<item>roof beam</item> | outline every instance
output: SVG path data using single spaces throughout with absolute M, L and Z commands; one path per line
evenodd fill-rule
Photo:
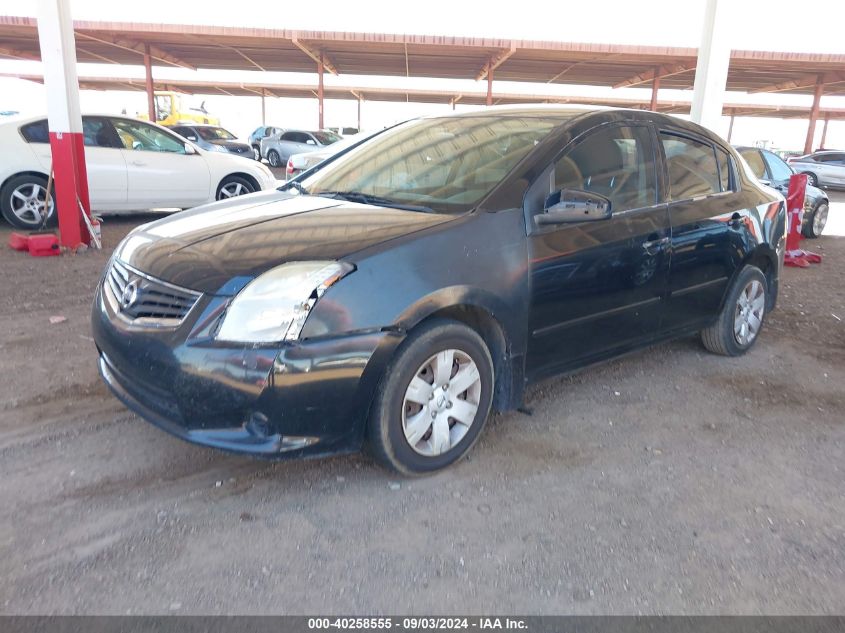
M 83 31 L 77 31 L 76 35 L 83 38 L 125 50 L 135 52 L 141 55 L 145 55 L 145 47 L 144 43 L 129 38 L 104 35 L 99 35 L 95 36 Z M 186 68 L 192 70 L 196 70 L 196 67 L 186 62 L 156 46 L 150 44 L 149 48 L 150 56 L 158 61 L 175 66 Z
M 322 64 L 325 70 L 337 76 L 339 73 L 335 66 L 325 51 L 301 41 L 297 37 L 293 37 L 291 41 L 298 48 L 318 64 Z M 322 54 L 322 61 L 321 58 L 321 52 Z
M 633 76 L 614 85 L 614 89 L 634 86 L 652 81 L 656 78 L 663 78 L 687 72 L 695 69 L 695 64 L 679 63 L 668 64 Z
M 13 57 L 11 58 L 30 60 L 41 60 L 39 55 L 30 53 L 16 49 L 4 46 L 0 46 L 0 56 Z
M 815 86 L 819 80 L 819 74 L 808 74 L 797 79 L 773 84 L 755 90 L 749 91 L 750 94 L 772 92 L 778 92 L 796 89 L 809 88 Z M 821 81 L 825 85 L 845 82 L 845 73 L 841 72 L 831 72 L 822 74 Z
M 505 61 L 513 55 L 516 51 L 516 47 L 513 42 L 508 49 L 503 49 L 488 60 L 475 78 L 476 82 L 485 78 L 489 72 L 494 70 L 500 66 Z
M 253 59 L 247 55 L 237 48 L 232 46 L 220 46 L 223 48 L 230 49 L 239 55 L 245 60 L 254 66 L 262 72 L 266 72 L 266 69 L 259 64 Z

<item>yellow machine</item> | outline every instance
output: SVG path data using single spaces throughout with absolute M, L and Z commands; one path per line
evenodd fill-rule
M 199 108 L 188 107 L 180 94 L 169 91 L 155 91 L 154 95 L 156 115 L 156 122 L 161 125 L 167 126 L 190 122 L 215 125 L 219 125 L 219 119 L 208 115 L 203 102 Z M 149 118 L 147 114 L 139 114 L 138 118 L 145 120 Z

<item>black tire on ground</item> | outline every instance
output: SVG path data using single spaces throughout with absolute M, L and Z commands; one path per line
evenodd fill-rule
M 253 192 L 257 190 L 255 184 L 251 181 L 243 177 L 234 175 L 230 175 L 223 179 L 218 187 L 216 195 L 216 200 L 223 200 Z
M 47 178 L 33 174 L 23 174 L 9 179 L 0 192 L 0 211 L 5 219 L 16 228 L 26 230 L 39 230 L 42 226 L 53 227 L 57 225 L 57 214 L 55 210 L 55 203 L 45 225 L 41 219 L 37 219 L 33 213 L 26 213 L 21 217 L 15 213 L 13 204 L 19 205 L 22 201 L 18 198 L 13 198 L 16 191 L 25 195 L 30 195 L 33 187 L 40 187 L 40 191 L 46 195 Z M 43 200 L 43 196 L 38 199 Z
M 447 467 L 466 454 L 472 447 L 482 431 L 490 412 L 494 383 L 494 369 L 489 350 L 479 334 L 462 323 L 438 318 L 415 329 L 402 344 L 386 370 L 371 407 L 367 430 L 367 449 L 382 466 L 407 476 L 425 475 Z M 439 455 L 427 456 L 415 451 L 406 438 L 403 426 L 403 412 L 406 391 L 420 368 L 433 356 L 447 349 L 458 350 L 467 355 L 477 365 L 481 385 L 477 411 L 464 436 L 452 447 Z
M 800 172 L 807 175 L 807 184 L 815 187 L 818 187 L 818 177 L 814 173 L 810 172 Z
M 809 214 L 805 219 L 802 229 L 802 233 L 805 237 L 813 239 L 820 237 L 826 224 L 829 210 L 829 205 L 827 201 L 821 200 Z
M 269 162 L 272 167 L 281 167 L 282 165 L 281 157 L 276 150 L 269 150 L 267 157 Z
M 256 145 L 252 145 L 253 153 L 253 157 L 257 160 L 261 161 L 261 157 L 260 146 Z
M 768 297 L 768 287 L 766 277 L 760 269 L 754 266 L 747 265 L 740 272 L 729 291 L 722 310 L 716 322 L 712 325 L 701 331 L 701 339 L 705 348 L 712 353 L 728 356 L 738 356 L 743 354 L 754 345 L 764 324 Z M 759 283 L 763 293 L 762 302 L 763 307 L 759 315 L 759 324 L 757 332 L 749 341 L 741 344 L 735 331 L 735 327 L 737 316 L 740 310 L 739 304 L 741 296 L 755 281 Z

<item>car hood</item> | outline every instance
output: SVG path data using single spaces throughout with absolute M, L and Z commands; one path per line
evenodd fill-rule
M 451 220 L 456 216 L 394 209 L 313 196 L 299 196 L 274 191 L 253 194 L 179 213 L 140 227 L 125 239 L 116 255 L 120 260 L 149 275 L 179 286 L 210 294 L 232 294 L 257 275 L 285 262 L 317 259 L 336 260 L 382 242 Z

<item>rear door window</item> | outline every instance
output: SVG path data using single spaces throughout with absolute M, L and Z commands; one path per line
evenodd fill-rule
M 755 177 L 762 180 L 767 178 L 766 165 L 758 149 L 751 148 L 740 150 L 740 155 L 747 163 Z
M 22 126 L 20 130 L 22 135 L 27 142 L 32 143 L 49 143 L 49 133 L 47 120 L 45 119 Z
M 663 132 L 660 132 L 660 138 L 666 159 L 666 164 L 669 182 L 669 201 L 676 201 L 705 196 L 722 192 L 722 187 L 720 175 L 713 145 L 686 137 Z

